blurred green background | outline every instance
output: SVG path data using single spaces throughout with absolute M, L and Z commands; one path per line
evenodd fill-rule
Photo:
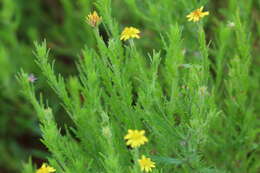
M 94 9 L 95 0 L 0 0 L 0 173 L 15 172 L 19 172 L 22 162 L 26 162 L 31 155 L 34 162 L 39 163 L 48 155 L 45 148 L 40 141 L 40 133 L 36 116 L 32 108 L 21 95 L 15 76 L 21 67 L 27 72 L 35 74 L 38 78 L 36 86 L 38 92 L 43 92 L 54 109 L 54 113 L 60 115 L 58 120 L 61 125 L 66 121 L 65 117 L 56 97 L 54 97 L 52 91 L 46 87 L 46 81 L 40 77 L 39 70 L 34 62 L 34 57 L 33 53 L 34 47 L 34 41 L 41 41 L 46 38 L 49 47 L 52 51 L 52 56 L 55 57 L 57 71 L 65 76 L 72 75 L 76 73 L 74 62 L 84 45 L 93 45 L 95 44 L 92 32 L 92 28 L 85 23 L 85 16 Z M 113 11 L 115 17 L 122 26 L 129 25 L 135 25 L 150 28 L 145 34 L 154 37 L 152 30 L 157 30 L 160 26 L 164 27 L 164 25 L 150 26 L 148 22 L 143 24 L 140 18 L 133 14 L 130 19 L 126 1 L 120 0 L 112 0 L 113 9 L 118 9 Z M 260 51 L 259 46 L 260 42 L 259 38 L 260 34 L 260 2 L 256 0 L 253 3 L 250 15 L 251 20 L 250 25 L 254 40 L 253 56 L 258 57 L 254 59 L 253 72 L 259 79 L 260 71 L 259 67 L 260 63 L 259 57 Z M 210 3 L 211 12 L 216 16 L 210 19 L 210 25 L 206 28 L 209 35 L 214 31 L 214 24 L 220 23 L 224 15 L 229 15 L 219 7 L 225 7 L 226 0 L 211 0 Z M 149 50 L 156 47 L 156 42 L 154 43 L 145 40 L 141 43 L 145 50 Z M 260 113 L 259 102 L 259 97 L 257 97 L 258 102 L 255 103 L 256 111 Z M 166 11 L 154 10 L 158 13 L 169 13 Z

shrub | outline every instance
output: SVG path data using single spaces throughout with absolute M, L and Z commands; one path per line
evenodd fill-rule
M 252 59 L 252 42 L 247 20 L 250 14 L 251 3 L 246 4 L 230 1 L 228 9 L 224 10 L 222 14 L 228 14 L 228 10 L 233 11 L 233 15 L 228 18 L 233 23 L 218 22 L 213 30 L 215 34 L 206 34 L 205 30 L 204 19 L 198 23 L 188 23 L 185 18 L 185 14 L 189 13 L 198 3 L 178 3 L 169 1 L 165 2 L 138 2 L 131 0 L 124 0 L 136 20 L 143 19 L 143 24 L 138 27 L 141 31 L 141 40 L 120 41 L 120 33 L 122 29 L 111 14 L 111 2 L 107 0 L 100 0 L 97 4 L 97 8 L 103 19 L 102 23 L 109 41 L 104 41 L 104 34 L 100 34 L 98 27 L 93 27 L 93 33 L 96 43 L 96 47 L 86 46 L 78 57 L 76 64 L 79 73 L 64 79 L 61 74 L 54 73 L 54 63 L 49 60 L 50 52 L 45 41 L 40 44 L 36 43 L 36 62 L 47 82 L 60 100 L 62 106 L 71 120 L 72 124 L 61 129 L 57 124 L 50 105 L 45 100 L 43 95 L 35 95 L 35 84 L 29 82 L 27 73 L 21 72 L 18 76 L 24 93 L 32 104 L 39 118 L 42 132 L 42 141 L 52 155 L 48 159 L 50 165 L 55 168 L 57 172 L 140 172 L 138 160 L 142 155 L 149 156 L 156 164 L 154 172 L 257 172 L 259 165 L 257 158 L 258 147 L 257 143 L 257 132 L 259 128 L 253 101 L 249 95 L 254 95 L 257 86 L 251 73 Z M 137 149 L 127 148 L 124 139 L 128 129 L 145 130 L 149 142 Z M 239 12 L 237 5 L 245 5 L 243 13 Z M 170 11 L 175 4 L 175 17 Z M 142 13 L 141 9 L 146 6 L 149 8 Z

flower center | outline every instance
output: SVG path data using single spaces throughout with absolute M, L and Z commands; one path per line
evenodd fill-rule
M 139 134 L 135 134 L 134 136 L 133 134 L 133 139 L 136 140 L 140 140 L 142 136 Z
M 200 17 L 201 13 L 198 9 L 197 11 L 194 12 L 194 16 L 199 17 Z

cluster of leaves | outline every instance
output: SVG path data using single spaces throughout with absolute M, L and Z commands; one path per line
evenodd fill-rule
M 14 71 L 21 65 L 27 71 L 36 71 L 30 52 L 32 40 L 38 40 L 43 36 L 47 38 L 48 43 L 36 44 L 36 62 L 43 75 L 39 75 L 40 80 L 35 84 L 29 83 L 27 73 L 21 72 L 18 77 L 24 94 L 32 104 L 40 121 L 42 134 L 42 141 L 51 154 L 47 161 L 59 172 L 134 172 L 131 152 L 126 148 L 123 138 L 128 129 L 145 129 L 151 140 L 143 150 L 156 162 L 155 172 L 256 172 L 260 169 L 259 156 L 259 96 L 259 67 L 257 69 L 259 50 L 253 48 L 259 44 L 259 40 L 250 34 L 252 28 L 256 35 L 260 36 L 260 24 L 256 23 L 259 18 L 259 2 L 252 0 L 243 1 L 229 0 L 224 2 L 204 0 L 200 1 L 170 0 L 161 1 L 119 0 L 95 0 L 96 9 L 103 19 L 99 32 L 84 24 L 84 16 L 90 12 L 91 2 L 86 0 L 70 1 L 33 1 L 29 5 L 22 0 L 3 0 L 3 15 L 6 20 L 1 21 L 4 29 L 1 33 L 0 52 L 0 64 L 8 68 L 0 71 L 0 80 L 5 82 L 1 94 L 10 99 L 19 100 L 17 93 L 17 86 L 11 85 Z M 80 54 L 76 62 L 78 74 L 61 66 L 57 68 L 60 73 L 72 76 L 65 79 L 60 74 L 56 75 L 54 71 L 54 64 L 50 59 L 48 46 L 51 50 L 51 54 L 57 61 L 73 57 L 83 48 L 83 44 L 87 45 Z M 120 41 L 120 32 L 126 24 L 135 26 L 141 30 L 141 39 L 130 43 Z M 185 16 L 192 10 L 203 5 L 211 12 L 204 22 L 196 24 L 187 22 Z M 67 127 L 58 125 L 64 115 L 57 111 L 57 102 L 52 99 L 59 99 L 68 118 Z M 0 119 L 1 124 L 5 124 L 10 105 L 3 99 L 4 119 Z M 57 96 L 50 96 L 49 91 L 44 91 L 44 98 L 38 94 L 39 88 L 47 88 L 47 83 Z M 24 108 L 10 108 L 22 114 L 33 114 L 26 104 Z M 28 10 L 35 15 L 28 20 L 23 12 L 14 13 L 14 9 Z M 35 169 L 30 162 L 24 169 L 24 173 L 33 173 Z M 55 8 L 45 8 L 49 6 L 61 7 L 60 11 Z M 18 39 L 22 32 L 23 43 Z M 18 59 L 15 64 L 9 57 Z M 35 122 L 34 117 L 29 127 Z M 40 79 L 44 77 L 48 83 Z M 12 163 L 10 158 L 6 163 Z M 5 89 L 10 89 L 9 94 Z
M 86 26 L 84 22 L 84 16 L 90 9 L 90 2 L 81 0 L 75 5 L 74 1 L 54 1 L 36 0 L 28 2 L 27 0 L 1 0 L 0 3 L 0 80 L 0 102 L 1 106 L 0 111 L 0 172 L 11 171 L 16 171 L 21 169 L 21 161 L 26 160 L 29 155 L 39 159 L 46 157 L 46 153 L 41 152 L 43 147 L 38 139 L 40 138 L 40 131 L 37 122 L 37 117 L 31 107 L 20 94 L 20 88 L 17 84 L 15 76 L 21 67 L 29 73 L 39 73 L 39 70 L 34 62 L 34 57 L 32 53 L 34 41 L 47 37 L 49 41 L 50 48 L 51 46 L 59 65 L 57 68 L 64 74 L 69 73 L 73 73 L 75 70 L 71 60 L 76 56 L 76 52 L 86 43 L 93 44 L 93 39 L 90 33 L 91 29 Z M 44 90 L 49 99 L 57 106 L 53 108 L 55 112 L 63 112 L 56 99 L 51 92 L 45 85 L 44 81 L 38 80 L 37 90 Z M 76 31 L 78 28 L 83 28 L 79 31 Z M 83 37 L 89 34 L 89 37 Z M 65 121 L 60 118 L 61 121 Z

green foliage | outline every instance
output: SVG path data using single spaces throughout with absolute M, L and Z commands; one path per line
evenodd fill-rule
M 45 1 L 37 0 L 27 3 L 23 0 L 3 0 L 0 4 L 1 27 L 0 34 L 0 65 L 5 68 L 0 70 L 1 104 L 0 115 L 1 135 L 6 140 L 0 141 L 0 167 L 10 170 L 22 170 L 21 160 L 26 160 L 28 156 L 47 159 L 49 163 L 59 173 L 63 172 L 70 173 L 78 172 L 139 173 L 140 169 L 137 161 L 143 153 L 157 163 L 153 171 L 158 173 L 179 172 L 219 173 L 244 172 L 256 173 L 260 170 L 259 153 L 259 134 L 260 130 L 259 113 L 259 82 L 259 43 L 260 30 L 259 17 L 260 3 L 252 0 L 244 1 L 231 0 L 223 1 L 194 0 L 190 1 L 180 0 L 149 1 L 133 0 L 76 0 Z M 16 138 L 27 133 L 38 137 L 40 133 L 36 124 L 38 118 L 43 142 L 50 155 L 35 149 L 28 151 L 21 147 Z M 128 129 L 145 129 L 149 142 L 137 150 L 127 148 L 124 139 Z M 197 23 L 187 22 L 186 14 L 203 5 L 211 14 Z M 124 42 L 120 40 L 120 34 L 125 26 L 133 26 L 141 30 L 141 38 Z M 93 28 L 87 25 L 84 17 L 95 8 L 103 20 L 99 28 Z M 30 160 L 24 167 L 22 173 L 34 173 L 36 168 Z M 28 80 L 29 73 L 37 73 L 38 81 L 33 83 Z M 21 66 L 23 68 L 17 76 L 20 86 L 15 83 L 14 75 Z M 32 42 L 46 38 L 42 43 Z M 14 124 L 18 124 L 16 129 L 9 128 Z M 16 115 L 18 111 L 19 116 L 12 118 L 8 115 Z M 34 63 L 32 49 L 36 58 Z M 21 89 L 23 96 L 17 94 Z M 24 97 L 29 101 L 24 104 Z

